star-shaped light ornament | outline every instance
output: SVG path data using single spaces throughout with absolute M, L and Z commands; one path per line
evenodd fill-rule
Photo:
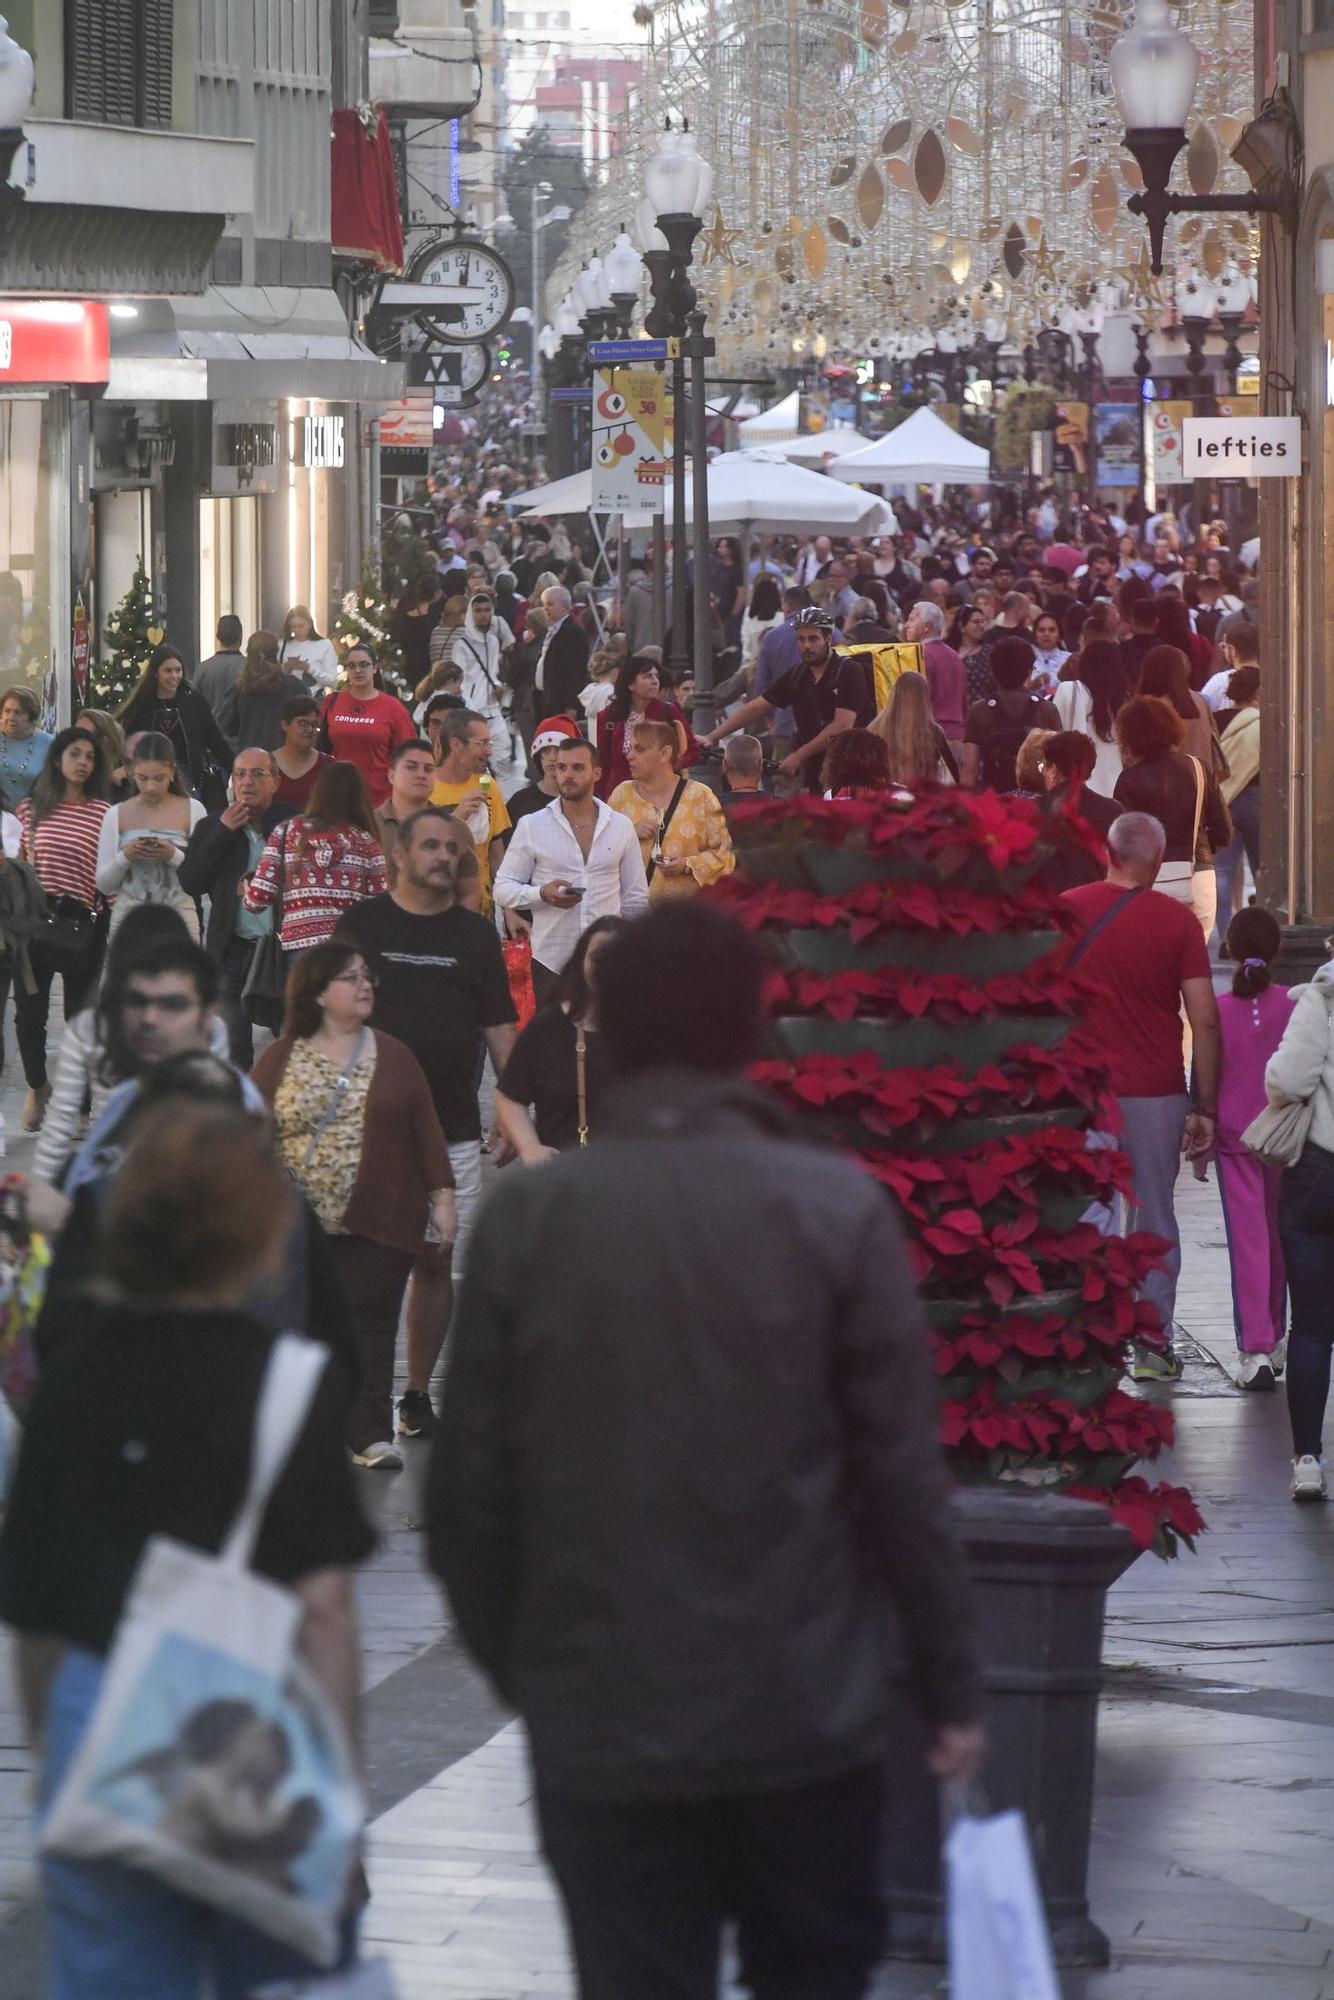
M 1051 284 L 1058 282 L 1058 267 L 1064 261 L 1063 253 L 1050 251 L 1044 231 L 1040 236 L 1036 249 L 1031 252 L 1031 269 L 1036 279 Z
M 734 266 L 738 261 L 733 249 L 734 245 L 743 240 L 745 232 L 727 227 L 721 206 L 717 205 L 712 226 L 704 233 L 702 263 L 706 266 L 718 261 Z

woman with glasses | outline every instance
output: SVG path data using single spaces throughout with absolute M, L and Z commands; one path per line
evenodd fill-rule
M 361 1380 L 349 1421 L 348 1443 L 358 1466 L 399 1470 L 404 1462 L 393 1441 L 392 1387 L 397 1327 L 412 1265 L 429 1240 L 448 1245 L 456 1230 L 453 1184 L 446 1146 L 422 1069 L 405 1044 L 368 1026 L 375 995 L 372 970 L 354 946 L 326 942 L 303 954 L 288 978 L 286 1032 L 261 1053 L 252 1080 L 272 1106 L 278 1142 L 289 1171 L 312 1205 L 329 1238 L 354 1324 Z
M 318 703 L 308 694 L 292 693 L 278 711 L 282 742 L 273 754 L 279 777 L 273 803 L 292 812 L 305 812 L 319 775 L 333 760 L 317 748 L 320 722 Z M 242 748 L 255 747 L 243 743 Z

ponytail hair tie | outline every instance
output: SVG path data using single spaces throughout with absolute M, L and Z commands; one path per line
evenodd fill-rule
M 1262 958 L 1254 957 L 1247 957 L 1242 962 L 1244 970 L 1251 972 L 1268 969 L 1268 961 Z

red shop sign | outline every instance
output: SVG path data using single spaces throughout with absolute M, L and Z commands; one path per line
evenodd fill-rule
M 9 383 L 105 384 L 109 376 L 109 321 L 106 303 L 99 301 L 19 299 L 0 301 L 0 388 Z

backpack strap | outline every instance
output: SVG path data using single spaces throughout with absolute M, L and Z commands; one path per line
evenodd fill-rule
M 1070 971 L 1088 951 L 1099 936 L 1108 928 L 1133 900 L 1145 892 L 1144 887 L 1136 887 L 1122 893 L 1100 916 L 1083 935 L 1067 960 L 1065 971 Z

